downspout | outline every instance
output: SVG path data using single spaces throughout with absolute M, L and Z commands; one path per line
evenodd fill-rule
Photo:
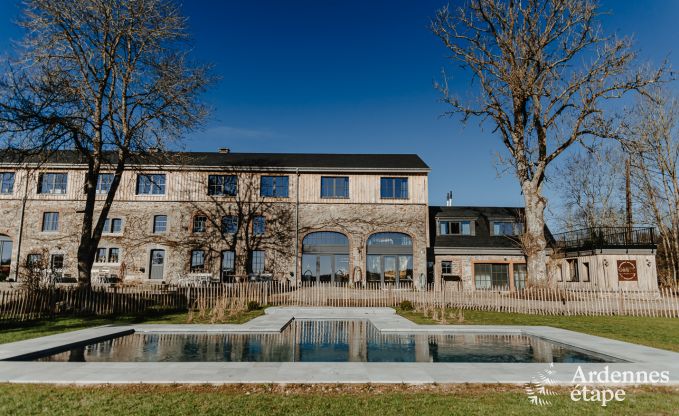
M 15 282 L 18 282 L 19 266 L 20 268 L 21 251 L 23 231 L 24 226 L 25 210 L 27 201 L 27 197 L 29 178 L 29 172 L 30 171 L 26 170 L 25 180 L 24 193 L 22 200 L 22 206 L 20 218 L 20 226 L 17 241 L 17 254 L 16 259 L 15 274 L 14 278 Z
M 296 168 L 296 195 L 295 218 L 295 269 L 294 276 L 296 286 L 299 282 L 299 276 L 298 272 L 299 266 L 299 203 L 300 199 L 299 194 L 299 183 L 300 177 L 299 168 Z

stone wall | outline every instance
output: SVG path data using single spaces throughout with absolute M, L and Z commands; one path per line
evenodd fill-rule
M 474 263 L 504 263 L 509 264 L 510 276 L 513 263 L 525 263 L 525 257 L 521 255 L 436 255 L 434 267 L 434 281 L 436 289 L 440 288 L 443 281 L 442 270 L 442 261 L 452 261 L 453 271 L 452 275 L 459 276 L 461 280 L 459 287 L 462 290 L 471 290 L 475 289 L 474 272 Z
M 146 281 L 149 277 L 150 252 L 155 249 L 165 249 L 165 280 L 172 280 L 178 275 L 188 273 L 191 251 L 195 249 L 206 250 L 206 271 L 219 275 L 222 250 L 232 250 L 243 254 L 247 247 L 266 251 L 266 271 L 272 273 L 276 279 L 287 279 L 294 270 L 294 204 L 279 202 L 267 205 L 257 205 L 250 213 L 234 202 L 115 201 L 108 217 L 123 219 L 122 233 L 103 235 L 99 247 L 120 249 L 120 262 L 113 264 L 95 264 L 94 270 L 107 270 L 111 273 L 119 273 L 120 266 L 124 264 L 126 278 Z M 414 277 L 426 274 L 427 220 L 427 205 L 390 204 L 301 204 L 299 208 L 300 230 L 299 251 L 301 259 L 301 241 L 307 233 L 315 231 L 339 231 L 350 239 L 350 271 L 358 268 L 365 279 L 365 248 L 367 239 L 372 233 L 393 231 L 406 233 L 413 239 Z M 21 263 L 32 253 L 64 254 L 64 273 L 77 277 L 77 249 L 81 224 L 81 215 L 77 211 L 83 202 L 63 200 L 27 200 L 21 256 Z M 267 220 L 267 233 L 260 239 L 251 235 L 233 238 L 220 232 L 221 217 L 225 215 L 238 215 L 241 223 L 250 223 L 254 214 L 266 216 Z M 12 277 L 16 268 L 21 200 L 4 200 L 0 208 L 0 233 L 9 236 L 13 241 Z M 59 212 L 59 230 L 55 232 L 41 232 L 43 212 Z M 201 213 L 209 218 L 206 232 L 197 234 L 192 232 L 193 217 Z M 157 215 L 168 215 L 167 231 L 162 234 L 153 234 L 153 218 Z M 245 274 L 245 256 L 236 255 L 237 274 Z

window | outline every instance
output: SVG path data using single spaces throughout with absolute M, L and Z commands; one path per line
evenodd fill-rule
M 50 267 L 52 271 L 60 271 L 64 266 L 64 255 L 62 254 L 52 254 L 50 260 Z
M 402 283 L 411 283 L 413 275 L 413 247 L 411 237 L 402 233 L 386 232 L 384 233 L 377 233 L 370 236 L 367 241 L 366 254 L 366 274 L 367 280 L 375 283 L 400 285 Z
M 110 173 L 98 174 L 96 189 L 96 193 L 101 194 L 107 194 L 110 190 L 114 175 Z
M 39 182 L 39 193 L 44 194 L 65 194 L 67 189 L 67 173 L 44 173 L 40 175 Z
M 252 268 L 252 272 L 255 274 L 262 274 L 265 269 L 265 252 L 257 250 L 252 252 L 252 260 L 251 264 Z
M 166 232 L 167 228 L 167 216 L 165 215 L 156 215 L 155 217 L 154 215 L 153 229 L 153 233 L 162 233 Z
M 525 263 L 518 263 L 513 265 L 514 285 L 515 289 L 525 289 L 527 281 L 527 268 Z
M 349 177 L 321 177 L 321 198 L 349 198 Z
M 203 215 L 198 215 L 193 217 L 193 221 L 192 230 L 193 233 L 202 233 L 206 231 L 207 221 L 207 217 Z
M 43 217 L 42 232 L 54 232 L 58 231 L 59 223 L 59 212 L 44 212 Z
M 230 283 L 234 282 L 235 266 L 235 251 L 223 251 L 222 254 L 221 272 L 222 282 L 226 283 Z
M 235 196 L 237 193 L 237 177 L 234 175 L 208 175 L 208 195 L 221 196 Z
M 118 234 L 122 232 L 122 219 L 118 218 L 113 218 L 111 219 L 107 218 L 104 223 L 103 230 L 102 229 L 103 234 Z
M 589 282 L 590 280 L 590 271 L 589 262 L 582 262 L 583 270 L 583 277 L 582 281 L 585 282 Z
M 223 217 L 222 218 L 222 233 L 227 234 L 234 234 L 237 232 L 238 228 L 238 218 L 235 216 L 225 216 Z
M 108 262 L 111 263 L 118 263 L 119 261 L 119 248 L 109 248 Z
M 288 176 L 262 176 L 260 184 L 260 196 L 267 197 L 288 197 L 289 180 Z
M 408 178 L 392 178 L 386 177 L 381 179 L 381 199 L 408 199 Z
M 28 267 L 33 268 L 38 268 L 41 266 L 42 262 L 42 255 L 38 253 L 32 253 L 27 256 L 27 260 L 26 263 Z
M 166 186 L 166 174 L 140 174 L 137 178 L 137 189 L 136 193 L 139 195 L 164 195 Z
M 111 220 L 111 227 L 110 229 L 111 233 L 120 233 L 122 230 L 122 219 L 118 218 L 114 218 L 112 219 Z
M 442 220 L 440 219 L 438 229 L 439 235 L 472 235 L 472 221 Z
M 475 284 L 476 289 L 509 289 L 509 269 L 507 264 L 476 263 L 474 266 Z
M 579 282 L 579 276 L 578 263 L 577 259 L 567 259 L 568 269 L 569 274 L 568 277 L 568 281 L 571 282 Z
M 15 178 L 15 174 L 10 172 L 6 172 L 4 173 L 0 173 L 0 194 L 12 194 L 13 192 L 14 182 Z
M 107 249 L 105 248 L 99 248 L 98 247 L 96 256 L 95 258 L 95 262 L 98 263 L 105 263 L 107 258 Z
M 493 236 L 513 236 L 521 234 L 523 230 L 523 224 L 521 223 L 510 221 L 493 221 Z
M 442 269 L 442 274 L 445 275 L 451 275 L 452 273 L 452 261 L 442 261 L 441 265 Z
M 266 227 L 266 220 L 264 216 L 255 216 L 253 219 L 253 234 L 259 236 L 257 235 L 262 235 L 265 233 Z
M 191 253 L 190 272 L 203 272 L 205 264 L 205 252 L 202 250 L 193 250 Z

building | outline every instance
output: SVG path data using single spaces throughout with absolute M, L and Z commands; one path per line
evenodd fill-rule
M 551 255 L 552 267 L 552 279 L 560 285 L 578 288 L 601 290 L 615 290 L 619 289 L 649 291 L 654 291 L 658 289 L 655 230 L 651 227 L 626 228 L 622 227 L 597 227 L 558 234 L 554 235 L 553 248 Z
M 124 173 L 104 229 L 93 269 L 94 275 L 143 282 L 172 282 L 188 275 L 214 281 L 231 282 L 246 279 L 271 279 L 288 282 L 375 284 L 423 287 L 429 281 L 439 290 L 444 284 L 462 290 L 517 290 L 527 287 L 526 263 L 519 236 L 523 229 L 523 208 L 510 207 L 428 207 L 428 167 L 417 155 L 361 154 L 269 154 L 233 153 L 223 148 L 218 152 L 152 152 L 132 164 Z M 0 162 L 0 278 L 21 279 L 21 271 L 46 270 L 66 282 L 77 277 L 77 251 L 84 200 L 85 165 L 75 152 L 62 151 L 53 155 L 46 163 L 13 163 L 10 159 Z M 585 230 L 552 236 L 548 229 L 550 279 L 562 286 L 582 288 L 657 290 L 653 229 Z M 98 200 L 103 200 L 111 184 L 112 174 L 104 171 L 97 182 Z
M 509 207 L 445 207 L 430 207 L 430 239 L 429 260 L 433 269 L 431 273 L 435 286 L 439 288 L 444 284 L 462 290 L 513 290 L 526 288 L 527 275 L 526 262 L 519 235 L 523 229 L 523 208 Z M 652 291 L 658 289 L 657 272 L 655 261 L 656 247 L 653 229 L 649 227 L 627 228 L 614 228 L 608 227 L 582 230 L 552 235 L 549 229 L 545 229 L 548 245 L 548 273 L 552 284 L 561 287 L 596 290 L 615 290 L 619 289 Z
M 496 207 L 474 207 L 445 206 L 441 207 L 430 207 L 430 258 L 434 264 L 433 272 L 435 286 L 439 287 L 444 283 L 452 283 L 457 288 L 465 290 L 470 289 L 490 289 L 511 290 L 524 288 L 526 284 L 526 260 L 517 238 L 523 227 L 521 208 Z
M 110 275 L 143 281 L 171 281 L 188 273 L 205 273 L 226 282 L 248 275 L 297 282 L 378 282 L 423 285 L 426 278 L 428 175 L 429 167 L 416 155 L 245 154 L 222 151 L 211 153 L 157 153 L 130 167 L 124 174 L 105 226 L 93 271 L 97 275 Z M 45 164 L 16 165 L 7 160 L 0 166 L 0 238 L 3 274 L 10 278 L 20 277 L 18 264 L 42 264 L 65 278 L 77 276 L 77 248 L 84 197 L 83 187 L 86 166 L 75 152 L 58 152 Z M 110 186 L 112 173 L 100 174 L 97 188 L 103 200 Z

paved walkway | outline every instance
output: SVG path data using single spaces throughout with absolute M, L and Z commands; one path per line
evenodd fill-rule
M 544 363 L 385 363 L 363 362 L 328 363 L 296 362 L 35 362 L 10 361 L 13 358 L 53 351 L 65 345 L 72 347 L 111 337 L 137 332 L 156 333 L 163 332 L 277 333 L 286 327 L 292 319 L 367 319 L 379 330 L 386 333 L 444 333 L 455 334 L 492 333 L 532 335 L 628 361 L 624 363 L 582 364 L 582 371 L 669 371 L 669 382 L 664 384 L 679 385 L 679 354 L 667 351 L 550 327 L 514 326 L 418 325 L 397 315 L 392 308 L 281 308 L 267 308 L 266 314 L 241 325 L 165 325 L 145 324 L 126 326 L 104 326 L 7 344 L 0 344 L 0 363 L 0 382 L 74 384 L 186 383 L 197 384 L 260 383 L 400 383 L 416 384 L 429 383 L 498 383 L 525 384 L 550 366 Z M 579 364 L 554 363 L 552 379 L 555 384 L 571 384 Z

